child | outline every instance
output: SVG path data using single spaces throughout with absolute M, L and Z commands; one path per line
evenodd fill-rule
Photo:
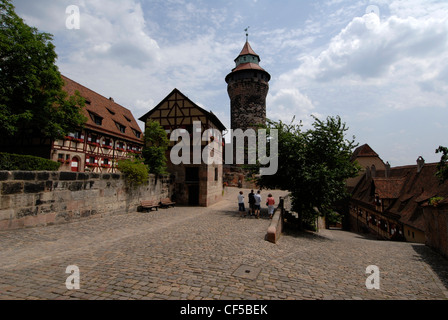
M 272 194 L 269 194 L 267 200 L 266 204 L 268 207 L 269 218 L 272 219 L 272 218 L 274 211 L 275 200 L 272 196 Z
M 244 192 L 240 191 L 238 197 L 238 203 L 239 207 L 240 217 L 244 214 L 243 213 L 245 214 L 244 197 L 243 193 Z

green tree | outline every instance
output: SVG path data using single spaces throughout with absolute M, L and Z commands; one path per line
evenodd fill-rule
M 436 153 L 442 153 L 442 155 L 440 161 L 437 166 L 437 171 L 436 175 L 439 179 L 440 183 L 442 183 L 448 179 L 448 148 L 443 146 L 439 146 L 439 147 L 436 151 Z
M 135 188 L 141 185 L 148 184 L 149 172 L 148 166 L 144 164 L 140 158 L 133 158 L 131 159 L 127 159 L 119 160 L 117 164 L 118 164 L 118 168 L 120 172 L 124 174 L 127 183 L 130 188 Z
M 166 133 L 162 126 L 156 121 L 149 120 L 146 126 L 144 139 L 145 141 L 145 146 L 142 152 L 145 164 L 148 165 L 150 173 L 157 174 L 161 174 L 166 173 L 166 165 L 167 161 L 165 153 L 169 145 L 169 141 Z
M 318 214 L 315 208 L 322 214 L 330 213 L 333 205 L 337 202 L 344 199 L 348 196 L 345 183 L 346 179 L 357 176 L 359 167 L 351 162 L 350 158 L 353 150 L 357 146 L 354 140 L 347 140 L 344 135 L 348 129 L 339 117 L 328 117 L 325 122 L 314 117 L 313 128 L 302 132 L 302 125 L 286 124 L 282 122 L 268 122 L 268 132 L 273 129 L 278 130 L 278 155 L 279 167 L 276 175 L 259 177 L 258 182 L 261 187 L 286 190 L 290 191 L 293 211 L 297 212 L 301 221 L 304 225 L 313 224 Z
M 79 94 L 69 97 L 63 89 L 63 81 L 55 63 L 57 58 L 54 45 L 51 43 L 52 35 L 40 32 L 35 28 L 29 26 L 14 12 L 14 7 L 9 0 L 0 0 L 0 134 L 5 138 L 13 138 L 17 144 L 32 137 L 53 138 L 60 138 L 77 128 L 82 127 L 86 120 L 80 110 L 85 104 Z

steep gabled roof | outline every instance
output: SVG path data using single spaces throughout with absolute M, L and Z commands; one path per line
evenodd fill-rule
M 398 178 L 373 178 L 374 183 L 375 187 L 375 191 L 379 196 L 380 198 L 385 199 L 397 199 L 400 195 L 404 185 L 406 179 L 403 176 Z
M 385 171 L 376 171 L 376 177 L 368 178 L 365 174 L 352 193 L 354 200 L 367 206 L 371 207 L 374 202 L 374 193 L 378 194 L 383 199 L 389 199 L 393 200 L 389 208 L 385 208 L 386 212 L 400 217 L 399 221 L 420 230 L 425 231 L 425 222 L 423 216 L 423 208 L 428 205 L 429 199 L 436 196 L 442 197 L 445 199 L 439 203 L 442 205 L 448 205 L 448 180 L 440 184 L 435 174 L 437 171 L 437 163 L 424 164 L 420 171 L 417 170 L 417 165 L 413 165 L 390 168 L 389 177 L 385 177 Z
M 64 76 L 62 76 L 64 83 L 63 89 L 70 95 L 74 95 L 77 90 L 86 101 L 85 107 L 83 110 L 85 116 L 87 117 L 86 128 L 119 138 L 141 144 L 143 143 L 142 135 L 139 139 L 134 132 L 134 131 L 141 134 L 141 130 L 138 124 L 130 110 L 99 94 L 72 80 Z M 97 116 L 102 118 L 102 123 L 100 126 L 94 122 L 91 115 Z M 125 133 L 121 132 L 118 124 L 125 127 Z
M 146 124 L 147 119 L 150 118 L 153 113 L 168 100 L 173 96 L 177 95 L 188 101 L 192 105 L 203 113 L 218 129 L 222 131 L 226 130 L 226 128 L 219 119 L 213 112 L 209 112 L 205 110 L 199 106 L 191 100 L 179 90 L 176 88 L 171 91 L 160 103 L 144 115 L 139 118 L 139 120 L 145 122 Z
M 357 147 L 353 153 L 352 158 L 353 159 L 360 157 L 378 157 L 378 154 L 367 144 L 365 144 L 361 146 Z

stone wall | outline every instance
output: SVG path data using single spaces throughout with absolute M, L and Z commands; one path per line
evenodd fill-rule
M 170 197 L 172 193 L 172 184 L 168 176 L 158 177 L 150 176 L 148 184 L 134 189 L 128 187 L 122 174 L 63 172 L 53 172 L 41 171 L 37 172 L 21 171 L 0 171 L 0 230 L 16 229 L 27 227 L 42 226 L 69 222 L 92 217 L 100 217 L 113 214 L 122 214 L 136 211 L 139 205 L 140 200 L 159 200 L 166 197 Z
M 240 128 L 244 131 L 250 128 L 257 129 L 256 124 L 265 124 L 266 120 L 266 98 L 269 88 L 268 82 L 257 79 L 249 78 L 236 81 L 231 81 L 228 85 L 228 92 L 231 103 L 231 129 L 236 129 Z
M 258 187 L 253 179 L 248 179 L 250 178 L 249 173 L 242 168 L 242 166 L 234 165 L 223 165 L 223 181 L 227 186 L 258 190 Z
M 435 208 L 430 206 L 424 208 L 424 216 L 426 223 L 426 228 L 425 232 L 426 240 L 426 245 L 427 245 L 436 250 L 448 258 L 448 207 L 439 208 Z

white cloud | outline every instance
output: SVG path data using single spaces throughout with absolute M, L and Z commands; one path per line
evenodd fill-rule
M 303 121 L 304 125 L 309 124 L 311 115 L 313 114 L 315 107 L 309 97 L 301 93 L 298 89 L 290 88 L 282 88 L 267 96 L 267 118 L 278 121 L 279 120 L 286 123 L 290 123 L 294 118 L 296 123 Z
M 267 5 L 262 1 L 231 1 L 223 2 L 176 0 L 129 0 L 117 1 L 95 0 L 42 0 L 36 1 L 12 0 L 27 23 L 54 35 L 56 50 L 59 56 L 58 66 L 63 74 L 131 109 L 136 119 L 153 107 L 175 87 L 218 116 L 225 125 L 229 126 L 230 103 L 226 91 L 225 76 L 234 67 L 233 60 L 244 45 L 244 27 L 252 24 L 250 38 L 252 47 L 262 58 L 261 64 L 272 76 L 267 103 L 267 118 L 289 122 L 295 115 L 297 121 L 312 122 L 310 114 L 323 118 L 329 115 L 340 115 L 354 134 L 365 143 L 380 146 L 378 152 L 401 153 L 393 157 L 385 154 L 384 159 L 405 159 L 418 144 L 389 151 L 391 137 L 383 132 L 389 127 L 398 127 L 393 132 L 398 144 L 406 145 L 406 139 L 414 139 L 408 126 L 413 116 L 421 118 L 433 111 L 436 115 L 434 120 L 429 115 L 425 122 L 431 123 L 431 130 L 421 127 L 423 145 L 429 145 L 434 138 L 446 135 L 446 129 L 436 123 L 448 107 L 448 2 L 427 0 L 334 0 L 304 3 L 295 1 L 279 6 Z M 65 28 L 67 5 L 78 5 L 81 13 L 81 30 L 69 30 Z M 302 19 L 283 21 L 274 18 L 283 14 L 285 10 L 300 12 Z M 365 13 L 369 5 L 378 5 L 380 16 Z M 419 154 L 412 154 L 411 160 L 416 159 Z M 406 134 L 399 132 L 406 129 Z
M 448 58 L 448 10 L 443 18 L 426 17 L 418 19 L 411 17 L 403 18 L 392 16 L 384 20 L 370 20 L 375 14 L 371 13 L 353 19 L 339 34 L 332 38 L 327 47 L 317 55 L 307 55 L 302 57 L 300 67 L 279 76 L 277 87 L 285 88 L 300 87 L 305 92 L 320 89 L 324 96 L 331 96 L 334 101 L 343 99 L 348 106 L 352 105 L 350 98 L 357 100 L 356 94 L 366 94 L 372 97 L 369 92 L 373 91 L 380 93 L 368 104 L 374 107 L 373 103 L 377 104 L 376 108 L 381 107 L 380 103 L 390 105 L 397 109 L 431 106 L 447 107 L 447 71 L 446 62 Z M 347 95 L 338 97 L 338 93 L 344 92 L 346 88 L 351 88 Z
M 364 79 L 381 77 L 398 72 L 397 67 L 412 71 L 412 65 L 402 66 L 403 59 L 412 58 L 427 63 L 428 59 L 444 59 L 447 46 L 448 26 L 446 18 L 442 20 L 431 19 L 425 20 L 418 20 L 412 17 L 404 19 L 393 16 L 385 21 L 372 24 L 371 19 L 375 14 L 371 13 L 354 19 L 337 36 L 332 39 L 326 50 L 316 57 L 304 57 L 304 63 L 296 72 L 319 81 L 328 81 L 345 77 L 357 76 Z

